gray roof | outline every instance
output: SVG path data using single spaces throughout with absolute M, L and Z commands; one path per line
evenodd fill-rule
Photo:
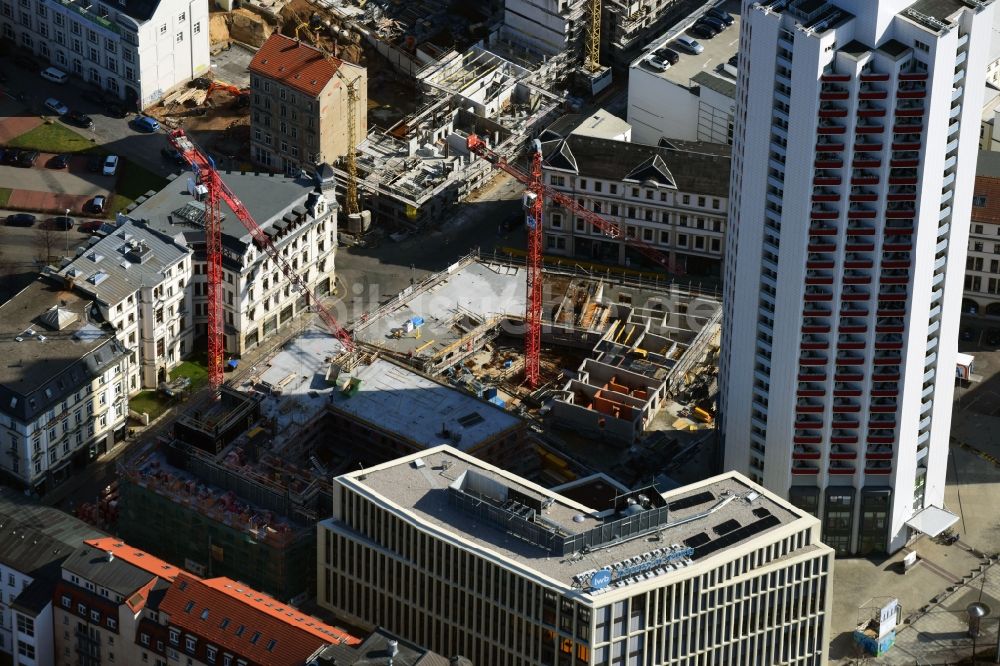
M 86 539 L 102 537 L 103 534 L 88 524 L 55 508 L 34 504 L 12 491 L 0 492 L 0 563 L 29 575 L 65 558 Z
M 717 92 L 722 95 L 734 99 L 736 94 L 736 84 L 729 79 L 706 71 L 702 71 L 695 74 L 691 80 L 699 85 Z
M 109 561 L 106 554 L 100 550 L 82 543 L 63 563 L 63 570 L 72 573 L 92 582 L 99 587 L 107 588 L 126 598 L 158 576 L 127 562 L 123 558 L 115 557 Z
M 316 187 L 312 178 L 291 178 L 283 175 L 233 172 L 220 172 L 223 180 L 249 211 L 260 226 L 266 229 L 298 205 L 309 209 Z M 131 218 L 147 220 L 150 227 L 172 237 L 182 234 L 190 241 L 203 241 L 203 223 L 185 220 L 181 215 L 196 216 L 204 205 L 188 192 L 193 182 L 189 174 L 183 174 L 168 183 L 163 189 L 142 203 L 129 213 Z M 224 200 L 220 205 L 222 216 L 223 244 L 232 247 L 249 244 L 250 234 Z M 329 203 L 332 209 L 336 204 L 331 200 Z
M 60 577 L 60 569 L 57 564 L 48 567 L 26 587 L 21 591 L 13 601 L 11 605 L 18 610 L 33 616 L 39 613 L 51 603 L 55 587 Z
M 153 229 L 144 224 L 125 218 L 114 232 L 80 252 L 75 259 L 59 271 L 60 275 L 73 278 L 74 286 L 102 303 L 112 306 L 123 300 L 143 286 L 155 286 L 164 279 L 163 270 L 182 261 L 192 251 L 168 236 Z
M 724 197 L 728 195 L 731 147 L 722 144 L 669 140 L 670 147 L 660 147 L 571 134 L 565 139 L 556 139 L 548 129 L 542 147 L 546 167 L 572 171 L 579 175 L 615 181 L 632 180 L 640 182 L 651 178 L 662 185 L 675 188 L 680 191 Z
M 351 646 L 340 644 L 328 645 L 319 652 L 319 663 L 335 663 L 339 666 L 385 666 L 388 662 L 390 640 L 396 640 L 397 652 L 392 660 L 393 666 L 448 666 L 450 660 L 440 655 L 406 641 L 387 632 L 379 627 L 358 646 Z
M 980 151 L 978 157 L 976 175 L 996 178 L 1000 178 L 1000 152 L 990 151 Z
M 91 302 L 68 288 L 60 279 L 40 277 L 0 307 L 0 354 L 5 360 L 0 366 L 0 412 L 27 422 L 81 388 L 126 354 L 125 348 L 92 312 Z M 53 323 L 65 326 L 61 329 L 53 328 Z

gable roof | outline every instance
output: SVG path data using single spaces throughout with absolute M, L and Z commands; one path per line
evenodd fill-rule
M 0 491 L 0 564 L 28 575 L 32 575 L 52 564 L 60 562 L 74 551 L 83 539 L 101 535 L 99 531 L 88 524 L 66 513 L 50 507 L 33 504 L 14 492 Z
M 225 577 L 202 580 L 181 571 L 167 591 L 158 608 L 169 615 L 169 624 L 201 637 L 224 650 L 261 664 L 300 664 L 323 646 L 341 642 L 350 645 L 360 644 L 360 640 L 244 585 Z
M 670 145 L 660 147 L 608 139 L 571 134 L 562 140 L 553 138 L 541 144 L 545 167 L 571 171 L 581 176 L 616 181 L 629 181 L 644 182 L 651 179 L 663 186 L 686 192 L 724 197 L 728 196 L 731 147 L 720 144 L 671 140 Z
M 112 553 L 115 558 L 123 560 L 149 573 L 172 581 L 182 572 L 179 568 L 140 550 L 127 545 L 119 539 L 112 537 L 85 540 L 86 544 L 105 553 Z
M 281 82 L 312 97 L 317 97 L 344 62 L 340 60 L 326 55 L 317 48 L 275 32 L 260 48 L 249 65 L 250 72 Z

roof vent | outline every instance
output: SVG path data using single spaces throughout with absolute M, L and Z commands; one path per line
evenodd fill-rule
M 113 562 L 114 560 L 114 554 L 111 550 L 105 552 L 105 560 L 108 562 Z

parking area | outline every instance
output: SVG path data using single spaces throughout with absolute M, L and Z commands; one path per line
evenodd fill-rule
M 63 212 L 68 209 L 74 213 L 84 213 L 86 205 L 99 195 L 109 197 L 115 182 L 115 177 L 104 176 L 99 172 L 95 173 L 88 170 L 89 157 L 81 155 L 69 157 L 67 168 L 51 168 L 56 155 L 49 153 L 40 153 L 33 167 L 27 168 L 0 164 L 0 181 L 10 192 L 5 205 L 11 209 L 46 212 Z

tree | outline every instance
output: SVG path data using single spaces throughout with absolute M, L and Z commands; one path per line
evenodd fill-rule
M 37 250 L 37 257 L 39 261 L 48 262 L 51 260 L 53 250 L 58 242 L 58 235 L 55 229 L 43 225 L 36 228 L 35 246 Z

